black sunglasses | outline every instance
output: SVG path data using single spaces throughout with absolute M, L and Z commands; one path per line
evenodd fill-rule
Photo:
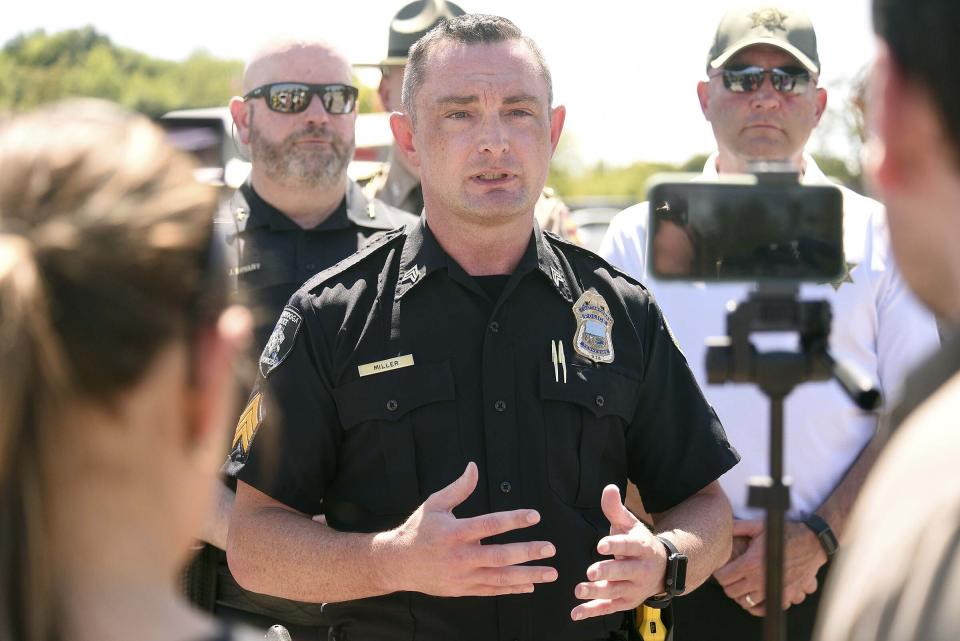
M 335 115 L 347 114 L 354 111 L 359 93 L 356 87 L 344 84 L 313 84 L 293 82 L 282 82 L 263 85 L 252 90 L 243 97 L 245 101 L 255 98 L 264 98 L 269 109 L 276 112 L 289 114 L 303 112 L 308 108 L 314 94 L 320 97 L 323 106 L 327 113 Z
M 722 75 L 723 82 L 726 89 L 734 93 L 752 93 L 760 88 L 764 80 L 765 76 L 769 75 L 772 86 L 778 92 L 788 94 L 801 94 L 805 92 L 812 79 L 810 73 L 802 68 L 790 67 L 767 69 L 757 66 L 749 66 L 741 68 L 725 68 L 713 76 Z

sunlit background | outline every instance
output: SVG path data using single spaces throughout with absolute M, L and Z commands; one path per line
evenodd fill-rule
M 705 59 L 715 27 L 727 4 L 704 0 L 597 0 L 593 2 L 553 1 L 464 0 L 459 4 L 469 11 L 501 14 L 513 20 L 542 46 L 554 76 L 556 101 L 568 107 L 567 125 L 552 179 L 562 191 L 590 189 L 567 181 L 587 173 L 605 176 L 608 184 L 594 186 L 598 191 L 623 190 L 633 175 L 624 169 L 637 163 L 698 164 L 697 156 L 713 150 L 712 136 L 697 103 L 694 84 L 704 76 Z M 405 0 L 226 3 L 171 1 L 160 3 L 118 3 L 101 0 L 73 3 L 42 1 L 8 3 L 0 29 L 0 40 L 8 45 L 16 36 L 42 29 L 48 35 L 89 25 L 116 45 L 164 60 L 183 61 L 201 52 L 230 61 L 243 61 L 263 40 L 278 35 L 314 36 L 334 43 L 354 61 L 376 63 L 385 56 L 389 21 Z M 817 28 L 823 72 L 820 84 L 830 91 L 829 109 L 809 148 L 819 156 L 837 159 L 824 165 L 835 175 L 858 174 L 859 145 L 849 103 L 852 83 L 874 53 L 868 0 L 808 0 L 802 4 Z M 358 79 L 374 88 L 378 79 L 377 70 L 358 71 Z M 9 108 L 9 89 L 0 88 L 1 105 Z M 10 60 L 3 60 L 0 72 L 9 69 Z

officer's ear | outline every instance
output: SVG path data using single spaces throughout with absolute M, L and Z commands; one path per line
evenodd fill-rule
M 390 124 L 398 148 L 413 166 L 419 167 L 420 163 L 418 154 L 414 140 L 414 130 L 412 121 L 408 115 L 400 112 L 393 112 L 390 117 Z
M 249 136 L 250 126 L 249 119 L 252 114 L 248 103 L 238 96 L 234 96 L 229 103 L 229 109 L 237 130 L 241 143 L 245 145 L 249 143 Z
M 828 94 L 826 89 L 818 86 L 815 91 L 815 114 L 816 122 L 818 125 L 822 117 L 825 112 L 827 103 L 827 98 Z
M 550 122 L 551 126 L 550 130 L 551 136 L 551 149 L 555 152 L 557 146 L 562 132 L 566 113 L 564 105 L 558 105 L 558 106 L 550 110 Z
M 697 85 L 697 90 L 698 100 L 703 114 L 706 120 L 710 122 L 709 102 L 710 98 L 709 93 L 710 86 L 708 82 L 700 81 Z

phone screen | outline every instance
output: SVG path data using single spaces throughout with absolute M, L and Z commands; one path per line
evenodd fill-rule
M 842 195 L 837 188 L 830 186 L 707 183 L 703 182 L 663 182 L 653 186 L 649 192 L 650 214 L 648 257 L 650 270 L 657 278 L 696 281 L 738 281 L 749 282 L 784 280 L 824 283 L 833 281 L 843 272 L 844 260 L 843 248 Z

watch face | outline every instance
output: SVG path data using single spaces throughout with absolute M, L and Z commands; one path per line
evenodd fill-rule
M 685 590 L 685 584 L 688 558 L 685 555 L 679 554 L 674 556 L 677 558 L 674 586 L 672 592 L 675 595 L 683 594 Z
M 831 529 L 828 528 L 817 535 L 828 557 L 831 557 L 837 550 L 838 546 L 838 542 Z

